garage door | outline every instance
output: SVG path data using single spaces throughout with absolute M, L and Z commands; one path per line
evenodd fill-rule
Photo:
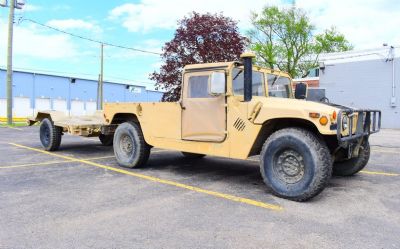
M 13 112 L 15 117 L 18 118 L 32 116 L 33 114 L 33 112 L 30 103 L 30 98 L 20 97 L 14 97 L 13 102 L 14 100 L 13 107 Z
M 7 115 L 7 108 L 6 99 L 0 99 L 0 117 L 6 117 Z
M 90 101 L 86 102 L 86 113 L 89 115 L 94 114 L 97 108 L 96 102 L 93 102 Z
M 42 111 L 49 110 L 51 109 L 50 100 L 49 98 L 36 98 L 35 101 L 35 111 Z
M 67 113 L 68 109 L 67 108 L 67 104 L 66 100 L 60 99 L 54 99 L 53 102 L 53 110 L 65 112 L 63 113 Z
M 84 103 L 85 102 L 81 101 L 80 101 L 75 100 L 71 101 L 71 115 L 83 115 L 85 114 Z

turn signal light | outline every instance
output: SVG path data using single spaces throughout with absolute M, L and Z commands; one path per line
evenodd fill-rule
M 332 115 L 332 117 L 335 121 L 337 117 L 337 114 L 335 110 Z
M 328 118 L 326 116 L 322 116 L 319 120 L 320 124 L 322 125 L 326 125 L 328 122 Z
M 310 114 L 309 112 L 309 117 L 314 118 L 319 118 L 320 116 L 320 114 L 318 113 L 311 112 Z

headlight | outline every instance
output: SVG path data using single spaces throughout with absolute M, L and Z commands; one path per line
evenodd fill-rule
M 347 116 L 343 116 L 342 123 L 342 130 L 346 130 L 348 127 L 348 117 Z

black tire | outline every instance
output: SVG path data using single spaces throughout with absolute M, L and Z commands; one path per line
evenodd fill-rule
M 268 189 L 274 194 L 280 197 L 295 201 L 305 201 L 319 194 L 326 186 L 331 178 L 332 170 L 332 161 L 329 149 L 326 144 L 311 132 L 300 128 L 285 128 L 274 133 L 268 138 L 263 147 L 260 157 L 260 168 L 263 179 Z
M 119 125 L 116 130 L 114 136 L 113 143 L 114 153 L 117 160 L 118 164 L 124 167 L 132 168 L 139 167 L 145 165 L 149 157 L 150 153 L 150 146 L 145 142 L 143 134 L 140 127 L 137 123 L 131 122 L 126 122 Z
M 113 144 L 113 135 L 108 135 L 100 134 L 99 139 L 101 143 L 105 146 L 112 146 Z
M 50 119 L 46 118 L 41 121 L 40 130 L 40 139 L 43 146 L 46 151 L 55 151 L 59 149 L 61 141 L 62 132 L 62 128 L 54 125 L 52 121 Z
M 181 152 L 184 157 L 190 159 L 195 159 L 202 158 L 206 155 L 202 154 L 193 153 L 185 152 Z
M 333 165 L 333 175 L 338 176 L 351 176 L 357 173 L 363 169 L 367 164 L 369 160 L 370 156 L 370 146 L 368 140 L 364 140 L 362 144 L 361 145 L 358 157 L 349 159 L 348 160 L 335 162 Z

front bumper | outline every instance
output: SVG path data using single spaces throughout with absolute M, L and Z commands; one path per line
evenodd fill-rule
M 381 110 L 357 109 L 358 110 L 350 109 L 344 109 L 339 111 L 338 115 L 337 124 L 337 138 L 339 143 L 348 142 L 352 142 L 357 140 L 362 137 L 375 133 L 379 131 L 381 126 Z M 347 117 L 347 127 L 345 127 L 344 121 Z

